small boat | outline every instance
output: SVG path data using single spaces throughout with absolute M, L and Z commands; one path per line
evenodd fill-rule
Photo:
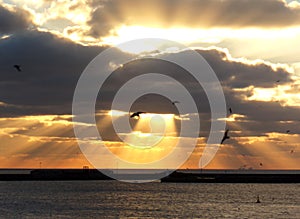
M 258 194 L 256 203 L 261 203 L 260 198 L 259 200 L 259 196 Z

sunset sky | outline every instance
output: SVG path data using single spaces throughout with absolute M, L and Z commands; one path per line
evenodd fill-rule
M 0 168 L 81 168 L 86 165 L 93 167 L 82 154 L 73 131 L 72 100 L 75 87 L 82 72 L 94 57 L 107 48 L 129 40 L 144 38 L 162 38 L 178 42 L 195 50 L 205 58 L 215 72 L 223 88 L 228 108 L 232 107 L 233 113 L 226 118 L 219 118 L 226 120 L 231 138 L 222 145 L 213 160 L 206 168 L 233 169 L 300 169 L 300 1 L 281 0 L 77 0 L 0 0 Z M 175 105 L 170 104 L 170 100 L 156 95 L 148 95 L 137 100 L 131 109 L 150 112 L 131 122 L 135 129 L 135 133 L 121 133 L 137 144 L 139 138 L 147 138 L 149 118 L 159 114 L 166 120 L 166 136 L 155 148 L 142 150 L 126 145 L 117 138 L 110 121 L 114 116 L 127 118 L 129 112 L 112 112 L 110 106 L 115 87 L 129 78 L 125 75 L 140 72 L 170 71 L 171 67 L 164 63 L 134 62 L 116 70 L 96 105 L 97 126 L 103 140 L 110 151 L 123 159 L 138 163 L 149 162 L 159 159 L 169 153 L 175 143 L 179 140 L 178 133 L 181 120 L 193 121 L 195 116 L 199 116 L 202 122 L 196 148 L 182 168 L 198 168 L 199 159 L 204 148 L 209 129 L 210 113 L 208 102 L 203 91 L 199 91 L 200 97 L 196 98 L 198 113 L 190 112 L 179 116 Z M 121 58 L 133 57 L 142 52 L 150 53 L 155 57 L 169 57 L 184 52 L 164 45 L 147 44 L 132 48 L 120 48 L 116 51 Z M 140 81 L 140 87 L 155 86 L 177 91 L 168 81 L 150 81 Z M 180 79 L 183 73 L 178 69 L 172 69 L 172 74 Z M 101 158 L 104 163 L 110 158 L 103 154 Z M 21 66 L 21 72 L 13 68 L 17 64 Z

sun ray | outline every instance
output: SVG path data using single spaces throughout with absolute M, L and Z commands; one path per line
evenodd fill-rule
M 177 132 L 176 131 L 175 123 L 173 114 L 141 114 L 134 127 L 132 132 L 126 135 L 125 141 L 130 142 L 130 144 L 122 144 L 122 147 L 113 148 L 109 148 L 115 155 L 119 156 L 119 158 L 128 162 L 144 164 L 156 161 L 161 159 L 172 151 L 178 142 L 178 138 L 173 134 Z M 161 117 L 159 120 L 157 116 Z

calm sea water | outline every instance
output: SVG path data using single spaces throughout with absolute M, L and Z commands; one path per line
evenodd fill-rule
M 116 181 L 51 181 L 49 182 L 37 181 L 31 182 L 0 182 L 0 218 L 300 218 L 300 184 L 202 184 L 158 183 L 136 184 L 121 183 Z M 261 202 L 260 204 L 255 203 L 257 194 L 259 194 Z

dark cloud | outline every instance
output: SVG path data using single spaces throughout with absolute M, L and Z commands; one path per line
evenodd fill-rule
M 154 27 L 166 27 L 164 28 L 175 27 L 207 28 L 216 27 L 240 28 L 251 27 L 277 28 L 296 25 L 300 25 L 300 8 L 290 8 L 284 1 L 276 0 L 228 0 L 224 1 L 220 0 L 130 0 L 110 0 L 106 1 L 98 0 L 91 0 L 90 4 L 94 9 L 89 23 L 91 26 L 91 34 L 94 36 L 102 36 L 106 35 L 116 27 L 122 25 L 138 25 Z
M 46 114 L 59 113 L 59 114 L 70 113 L 70 109 L 73 93 L 78 79 L 85 66 L 104 48 L 94 47 L 85 47 L 74 43 L 65 39 L 59 38 L 49 33 L 33 31 L 27 31 L 13 35 L 12 37 L 0 41 L 0 65 L 1 79 L 0 88 L 1 92 L 0 97 L 1 101 L 10 105 L 3 107 L 3 113 L 19 113 L 23 114 L 38 113 Z M 12 66 L 16 64 L 21 65 L 23 72 L 17 72 Z
M 2 116 L 10 116 L 52 114 L 71 114 L 73 93 L 78 80 L 82 72 L 89 62 L 105 48 L 99 47 L 86 47 L 45 32 L 26 31 L 0 41 L 0 102 L 6 103 L 0 105 L 0 112 Z M 248 88 L 252 86 L 262 88 L 271 88 L 277 85 L 275 81 L 280 80 L 282 84 L 292 83 L 291 75 L 283 68 L 274 69 L 267 63 L 249 63 L 242 60 L 231 59 L 226 52 L 216 49 L 204 50 L 197 50 L 208 62 L 215 72 L 223 87 L 228 106 L 232 107 L 234 113 L 245 116 L 233 124 L 228 123 L 231 129 L 236 129 L 235 125 L 239 126 L 247 135 L 256 134 L 262 135 L 267 132 L 282 130 L 277 124 L 281 121 L 293 121 L 298 120 L 299 108 L 283 106 L 276 102 L 248 101 L 245 96 L 252 97 L 253 89 L 236 91 L 235 88 Z M 201 118 L 201 127 L 205 136 L 210 127 L 210 107 L 205 93 L 201 87 L 190 77 L 186 71 L 167 62 L 150 59 L 142 61 L 133 61 L 114 72 L 106 81 L 101 90 L 101 97 L 97 103 L 96 110 L 110 110 L 110 106 L 114 96 L 119 87 L 130 79 L 143 73 L 153 72 L 166 74 L 183 83 L 195 99 Z M 151 95 L 139 99 L 132 107 L 132 110 L 142 110 L 155 113 L 177 113 L 176 109 L 167 99 L 160 96 Z M 139 87 L 156 86 L 171 90 L 176 94 L 180 95 L 171 83 L 164 84 L 158 81 L 151 80 L 147 81 L 139 81 Z M 23 72 L 18 72 L 13 68 L 13 64 L 20 64 Z M 116 50 L 121 58 L 129 55 Z M 288 129 L 288 125 L 282 125 L 283 130 Z M 160 56 L 170 56 L 173 54 L 163 54 Z M 295 85 L 292 89 L 299 89 Z M 294 123 L 292 129 L 296 128 Z
M 228 123 L 228 127 L 232 130 L 238 131 L 242 131 L 242 136 L 260 136 L 270 132 L 281 132 L 289 127 L 298 132 L 300 129 L 295 129 L 296 123 L 291 125 L 280 125 L 280 121 L 297 121 L 299 108 L 283 106 L 278 102 L 249 101 L 244 98 L 253 96 L 253 89 L 243 90 L 237 91 L 236 88 L 244 89 L 252 87 L 261 88 L 272 88 L 277 86 L 276 80 L 280 80 L 282 84 L 292 83 L 291 74 L 285 69 L 280 67 L 276 68 L 265 62 L 252 63 L 245 61 L 232 59 L 227 53 L 217 49 L 209 50 L 197 50 L 208 62 L 215 72 L 223 86 L 225 96 L 228 107 L 232 107 L 234 113 L 245 116 L 236 122 Z M 148 59 L 143 61 L 134 61 L 114 72 L 102 88 L 102 95 L 106 93 L 98 103 L 98 109 L 110 109 L 110 105 L 117 91 L 125 82 L 138 75 L 149 72 L 153 72 L 165 74 L 170 76 L 181 82 L 191 93 L 194 98 L 197 105 L 201 121 L 201 132 L 200 136 L 207 136 L 210 126 L 210 107 L 204 89 L 186 74 L 188 73 L 183 70 L 167 62 Z M 143 97 L 136 101 L 132 107 L 132 111 L 144 111 L 154 113 L 177 113 L 174 106 L 170 104 L 169 100 L 151 95 Z M 162 84 L 158 81 L 145 81 L 141 80 L 137 83 L 142 87 L 161 87 L 172 90 L 174 94 L 180 95 L 177 90 L 172 87 L 172 84 Z M 169 56 L 173 54 L 165 54 L 161 56 Z M 111 134 L 112 127 L 109 132 Z M 114 137 L 110 139 L 116 140 Z
M 12 12 L 0 6 L 0 34 L 15 33 L 8 38 L 0 40 L 0 111 L 1 117 L 15 117 L 25 115 L 58 115 L 71 114 L 73 93 L 80 75 L 89 62 L 105 48 L 80 45 L 47 32 L 31 31 L 27 30 L 31 25 L 29 13 L 20 9 L 16 9 Z M 247 26 L 274 27 L 293 25 L 299 22 L 299 9 L 290 9 L 281 1 L 236 0 L 216 1 L 167 0 L 137 1 L 139 0 L 117 1 L 92 1 L 91 3 L 95 8 L 90 24 L 92 28 L 91 33 L 96 36 L 103 36 L 120 24 L 138 24 L 169 27 L 188 24 L 192 27 L 208 27 L 212 26 L 231 27 L 243 27 Z M 278 85 L 276 81 L 280 80 L 280 84 L 293 84 L 291 74 L 282 67 L 275 68 L 266 62 L 249 62 L 242 59 L 231 59 L 229 54 L 219 49 L 197 49 L 214 70 L 223 87 L 227 105 L 231 107 L 234 113 L 243 115 L 235 121 L 227 123 L 231 138 L 228 142 L 232 150 L 241 155 L 252 156 L 254 152 L 247 149 L 250 143 L 244 138 L 264 136 L 272 132 L 286 134 L 286 130 L 291 130 L 291 135 L 300 133 L 300 126 L 299 107 L 283 106 L 278 102 L 250 101 L 245 98 L 253 95 L 253 88 L 272 88 Z M 3 145 L 10 150 L 18 150 L 29 157 L 48 155 L 55 157 L 65 151 L 67 155 L 79 153 L 74 140 L 73 128 L 70 122 L 71 118 L 58 117 L 49 122 L 63 121 L 59 123 L 52 123 L 51 127 L 41 121 L 35 121 L 27 126 L 22 122 L 13 121 L 9 122 L 12 118 L 2 119 L 1 129 L 12 128 L 6 136 L 2 137 L 2 142 L 10 142 Z M 168 75 L 183 83 L 193 96 L 197 105 L 201 122 L 201 131 L 199 135 L 204 138 L 208 136 L 211 121 L 210 108 L 206 95 L 200 85 L 181 68 L 162 61 L 154 61 L 149 59 L 142 61 L 134 61 L 115 71 L 106 81 L 101 90 L 101 96 L 96 106 L 97 110 L 109 110 L 114 96 L 118 88 L 130 79 L 143 73 L 154 72 Z M 132 106 L 131 111 L 143 110 L 153 113 L 178 113 L 176 107 L 169 100 L 158 95 L 148 95 L 138 99 Z M 107 116 L 102 115 L 97 117 L 99 131 L 104 140 L 120 140 L 115 133 L 112 125 L 107 123 Z M 158 80 L 139 81 L 139 86 L 146 86 L 161 87 L 172 90 L 176 94 L 180 95 L 177 90 L 172 88 L 172 84 L 164 84 Z M 269 139 L 269 143 L 288 145 L 290 143 L 276 136 Z M 21 141 L 29 141 L 31 135 L 36 141 L 31 148 L 21 148 Z M 299 85 L 291 85 L 291 90 L 285 93 L 294 94 L 298 93 Z M 22 66 L 22 72 L 18 72 L 13 67 L 16 63 Z M 120 57 L 124 57 L 129 55 L 116 50 Z M 180 122 L 176 121 L 177 129 L 180 130 Z M 135 125 L 136 121 L 132 119 L 131 126 Z M 170 56 L 173 54 L 163 54 L 160 56 Z M 195 115 L 188 115 L 192 120 Z M 85 131 L 90 131 L 88 126 Z M 146 12 L 144 8 L 150 8 Z M 214 10 L 218 12 L 213 15 Z M 176 16 L 180 13 L 182 17 Z M 243 43 L 238 44 L 242 47 Z
M 19 8 L 14 8 L 13 10 L 9 10 L 0 4 L 0 35 L 3 34 L 9 34 L 22 30 L 26 29 L 33 25 L 31 19 L 32 18 L 30 13 L 29 12 Z
M 278 80 L 284 83 L 292 82 L 291 75 L 284 68 L 279 66 L 275 69 L 268 63 L 262 61 L 260 62 L 252 62 L 245 60 L 231 59 L 229 55 L 222 51 L 217 49 L 213 49 L 209 50 L 197 50 L 208 62 L 212 67 L 216 73 L 220 81 L 225 85 L 231 88 L 246 88 L 250 86 L 265 88 L 270 88 L 274 86 Z

